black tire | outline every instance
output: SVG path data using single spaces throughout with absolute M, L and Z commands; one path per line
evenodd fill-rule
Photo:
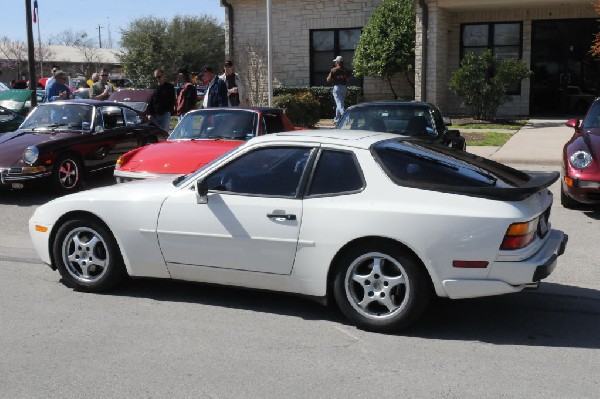
M 58 230 L 52 248 L 54 263 L 57 267 L 66 286 L 88 292 L 100 292 L 108 290 L 118 285 L 126 278 L 127 274 L 119 248 L 111 232 L 102 224 L 90 218 L 78 218 L 65 222 Z
M 580 204 L 580 203 L 569 196 L 564 190 L 564 188 L 561 183 L 560 203 L 561 202 L 562 207 L 569 209 L 575 208 L 582 204 Z
M 53 186 L 60 192 L 67 193 L 76 191 L 81 187 L 83 170 L 81 163 L 77 157 L 71 154 L 67 154 L 60 157 L 53 170 L 52 176 Z
M 366 245 L 348 250 L 340 259 L 337 265 L 334 283 L 334 297 L 340 309 L 345 316 L 359 327 L 369 331 L 386 332 L 396 331 L 408 327 L 424 312 L 432 296 L 432 291 L 428 275 L 421 263 L 410 254 L 403 253 L 400 249 L 388 243 Z

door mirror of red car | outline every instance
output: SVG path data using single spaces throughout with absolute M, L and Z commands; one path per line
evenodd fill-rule
M 579 128 L 580 122 L 578 119 L 574 118 L 569 120 L 565 123 L 566 126 L 571 127 L 577 130 Z
M 207 193 L 208 195 L 208 184 L 206 180 L 207 179 L 201 179 L 196 182 L 196 193 L 197 203 L 200 204 L 206 204 L 208 200 Z

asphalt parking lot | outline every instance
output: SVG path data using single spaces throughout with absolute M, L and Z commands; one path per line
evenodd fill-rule
M 592 208 L 565 210 L 555 200 L 551 220 L 555 228 L 566 230 L 571 240 L 555 271 L 538 290 L 503 296 L 455 301 L 437 300 L 415 327 L 400 334 L 385 335 L 366 332 L 349 325 L 335 308 L 327 308 L 302 297 L 212 285 L 160 280 L 135 280 L 115 291 L 101 295 L 76 292 L 61 284 L 59 275 L 40 262 L 31 249 L 26 224 L 35 207 L 53 197 L 42 192 L 0 192 L 0 207 L 4 216 L 0 236 L 0 337 L 0 391 L 4 397 L 16 398 L 115 397 L 173 398 L 290 397 L 416 397 L 479 398 L 483 397 L 586 398 L 598 397 L 600 364 L 600 272 L 596 264 L 600 254 L 597 244 L 600 210 Z M 551 170 L 553 165 L 524 165 L 526 169 Z M 551 189 L 558 195 L 556 183 Z M 111 179 L 98 184 L 112 184 Z

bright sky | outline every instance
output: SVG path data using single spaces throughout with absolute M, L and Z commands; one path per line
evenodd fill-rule
M 95 1 L 81 0 L 38 0 L 38 13 L 42 43 L 47 43 L 49 37 L 68 29 L 74 32 L 84 31 L 98 44 L 98 25 L 102 26 L 101 31 L 102 46 L 107 47 L 109 40 L 109 35 L 115 49 L 120 38 L 120 30 L 128 26 L 131 21 L 140 17 L 151 16 L 169 20 L 176 15 L 208 15 L 213 17 L 219 22 L 224 23 L 225 15 L 225 9 L 220 6 L 220 0 L 99 0 Z M 2 21 L 0 29 L 0 37 L 7 36 L 12 40 L 27 41 L 25 1 L 21 0 L 2 0 Z M 34 39 L 37 45 L 38 37 L 38 24 L 33 24 Z M 33 0 L 31 0 L 32 7 L 33 11 Z

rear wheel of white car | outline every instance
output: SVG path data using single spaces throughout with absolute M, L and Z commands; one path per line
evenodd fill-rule
M 411 255 L 405 254 L 398 248 L 389 244 L 365 246 L 353 249 L 344 254 L 339 261 L 334 283 L 334 297 L 343 314 L 358 326 L 367 330 L 386 332 L 402 329 L 414 322 L 425 310 L 431 297 L 431 288 L 428 276 L 420 262 Z
M 66 222 L 58 229 L 53 246 L 53 253 L 54 261 L 66 285 L 88 292 L 100 292 L 113 288 L 125 279 L 126 273 L 122 257 L 115 239 L 109 230 L 100 223 L 90 218 L 78 218 Z
M 82 167 L 80 162 L 75 156 L 65 155 L 59 159 L 54 168 L 52 176 L 54 185 L 60 192 L 69 192 L 77 190 L 81 184 Z

